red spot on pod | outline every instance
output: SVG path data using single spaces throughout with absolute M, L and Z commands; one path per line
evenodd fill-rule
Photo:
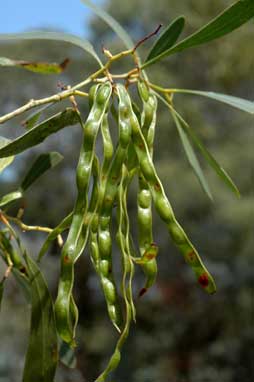
M 139 293 L 139 297 L 141 297 L 147 292 L 147 288 L 142 288 Z
M 205 273 L 201 275 L 198 279 L 199 284 L 204 288 L 206 288 L 209 284 L 209 279 L 207 274 Z
M 66 264 L 69 264 L 71 260 L 70 259 L 67 255 L 65 255 L 63 260 L 64 260 L 65 265 Z
M 187 256 L 188 260 L 192 262 L 194 262 L 196 258 L 196 255 L 194 251 L 190 252 Z
M 144 256 L 149 260 L 152 260 L 155 256 L 155 254 L 153 253 L 148 253 Z
M 161 188 L 159 183 L 157 183 L 154 185 L 154 189 L 157 191 L 161 191 Z

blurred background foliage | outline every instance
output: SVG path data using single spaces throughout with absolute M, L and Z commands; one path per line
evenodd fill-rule
M 121 365 L 114 375 L 114 381 L 151 382 L 250 382 L 254 380 L 254 255 L 254 190 L 254 141 L 253 118 L 241 112 L 209 100 L 189 95 L 177 95 L 174 100 L 178 110 L 194 128 L 210 150 L 235 181 L 243 196 L 237 201 L 202 161 L 203 167 L 213 191 L 214 204 L 205 196 L 187 162 L 175 127 L 167 111 L 160 105 L 154 156 L 158 170 L 177 216 L 194 242 L 217 281 L 218 291 L 215 296 L 207 296 L 198 288 L 181 257 L 172 244 L 162 223 L 154 216 L 154 236 L 160 248 L 158 261 L 159 271 L 157 283 L 147 295 L 137 301 L 137 321 L 124 348 Z M 234 33 L 209 45 L 175 55 L 148 69 L 148 73 L 153 82 L 166 86 L 216 91 L 254 99 L 254 50 L 253 46 L 254 24 L 250 22 Z M 77 126 L 62 131 L 26 154 L 19 155 L 11 166 L 2 174 L 1 195 L 15 188 L 35 154 L 56 149 L 64 155 L 64 161 L 41 179 L 26 195 L 25 223 L 55 226 L 72 208 L 75 197 L 75 165 L 79 154 L 80 132 Z M 72 61 L 62 76 L 45 76 L 14 69 L 0 68 L 0 115 L 10 111 L 32 98 L 41 98 L 57 92 L 59 80 L 66 85 L 76 83 L 95 70 L 95 62 L 78 49 L 67 44 L 55 42 L 19 42 L 1 45 L 1 56 L 24 60 L 43 60 L 60 62 L 67 57 Z M 61 367 L 55 382 L 75 382 L 92 381 L 105 364 L 115 344 L 116 336 L 108 321 L 105 305 L 98 281 L 86 253 L 77 264 L 75 294 L 80 311 L 76 369 L 71 370 Z M 205 1 L 130 0 L 123 2 L 108 0 L 104 6 L 129 32 L 135 41 L 154 30 L 159 23 L 165 24 L 183 13 L 187 19 L 186 34 L 192 32 L 216 15 L 233 1 L 221 0 Z M 10 278 L 2 305 L 0 332 L 1 341 L 0 364 L 0 382 L 20 382 L 29 327 L 29 310 L 14 280 Z M 100 53 L 102 44 L 115 53 L 123 48 L 119 41 L 103 22 L 94 17 L 90 26 L 90 38 Z M 42 266 L 54 295 L 56 294 L 60 255 L 57 245 L 53 245 Z M 13 138 L 22 132 L 22 116 L 5 124 L 0 134 Z M 24 238 L 30 251 L 36 254 L 45 236 L 25 233 Z M 129 199 L 129 210 L 135 237 L 136 221 L 136 190 L 133 186 Z M 142 273 L 136 273 L 135 295 L 144 281 Z M 87 114 L 86 101 L 80 100 L 79 105 L 84 118 Z M 140 50 L 144 56 L 153 42 L 149 41 Z M 119 253 L 115 247 L 116 274 L 119 266 Z M 63 106 L 57 105 L 48 110 L 49 114 Z M 116 71 L 123 71 L 125 63 L 121 62 Z

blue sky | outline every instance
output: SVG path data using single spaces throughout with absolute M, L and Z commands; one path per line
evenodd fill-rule
M 38 29 L 41 27 L 60 28 L 68 32 L 82 36 L 86 33 L 85 26 L 86 21 L 91 16 L 91 12 L 79 0 L 45 0 L 41 1 L 29 0 L 5 0 L 1 6 L 1 14 L 0 33 L 14 33 L 34 29 Z M 92 0 L 97 4 L 101 4 L 104 0 Z

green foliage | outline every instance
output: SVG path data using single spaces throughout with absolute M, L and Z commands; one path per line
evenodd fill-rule
M 178 91 L 180 92 L 179 93 L 187 94 L 191 94 L 205 97 L 210 98 L 215 100 L 229 105 L 235 108 L 251 114 L 254 114 L 254 103 L 250 101 L 241 99 L 237 97 L 211 92 L 198 91 L 194 90 L 182 89 Z
M 0 173 L 8 166 L 13 162 L 14 158 L 14 156 L 11 156 L 6 158 L 6 157 L 1 159 L 0 162 Z M 4 147 L 5 146 L 9 143 L 10 143 L 10 140 L 3 137 L 0 137 L 0 148 Z
M 57 334 L 67 345 L 67 353 L 61 348 L 64 363 L 72 368 L 74 355 L 72 348 L 76 346 L 76 328 L 79 314 L 73 294 L 74 278 L 74 266 L 89 242 L 89 254 L 104 293 L 109 317 L 119 334 L 115 350 L 106 367 L 96 381 L 104 382 L 121 361 L 121 351 L 129 333 L 130 325 L 136 318 L 132 285 L 135 265 L 141 267 L 146 277 L 145 287 L 140 290 L 140 297 L 156 282 L 158 246 L 153 241 L 152 204 L 160 218 L 164 222 L 173 242 L 193 271 L 200 286 L 210 294 L 215 292 L 216 286 L 195 248 L 178 222 L 165 192 L 153 159 L 157 106 L 158 99 L 172 115 L 189 161 L 206 193 L 212 199 L 211 191 L 191 142 L 199 151 L 221 180 L 239 197 L 239 192 L 230 177 L 205 147 L 198 135 L 185 121 L 177 111 L 173 96 L 176 92 L 204 96 L 253 114 L 253 102 L 231 96 L 210 92 L 162 87 L 151 82 L 143 69 L 170 55 L 224 36 L 248 21 L 254 14 L 253 2 L 248 0 L 238 1 L 204 27 L 180 42 L 176 42 L 184 26 L 184 18 L 180 17 L 171 23 L 155 43 L 143 64 L 137 50 L 146 37 L 134 45 L 127 33 L 111 16 L 87 0 L 81 0 L 87 5 L 112 28 L 129 49 L 113 56 L 108 50 L 104 51 L 108 61 L 103 65 L 90 43 L 68 35 L 45 32 L 34 32 L 17 35 L 1 35 L 0 39 L 50 39 L 64 41 L 78 45 L 91 54 L 101 67 L 80 83 L 57 95 L 27 105 L 0 118 L 1 124 L 31 108 L 44 104 L 49 105 L 69 97 L 73 107 L 60 112 L 39 123 L 44 107 L 25 120 L 28 132 L 10 142 L 5 141 L 0 149 L 0 158 L 4 158 L 2 169 L 10 164 L 12 157 L 43 142 L 47 137 L 70 125 L 80 124 L 83 136 L 76 176 L 77 197 L 71 213 L 54 229 L 27 226 L 21 221 L 22 207 L 17 217 L 10 216 L 3 210 L 0 215 L 3 226 L 1 233 L 0 253 L 8 271 L 13 273 L 18 283 L 29 297 L 32 306 L 30 336 L 23 378 L 23 382 L 36 381 L 53 382 L 59 357 L 57 341 Z M 57 236 L 62 247 L 61 233 L 69 228 L 68 235 L 61 252 L 61 266 L 57 298 L 54 306 L 45 280 L 38 265 L 26 254 L 19 237 L 12 227 L 12 222 L 25 230 L 49 232 L 37 259 L 41 260 Z M 0 201 L 0 207 L 8 205 L 24 196 L 24 192 L 43 174 L 60 162 L 62 156 L 55 152 L 40 155 L 32 165 L 18 190 L 4 195 Z M 137 175 L 139 180 L 138 201 L 139 255 L 136 255 L 135 241 L 131 235 L 127 196 L 130 185 Z M 115 206 L 117 210 L 118 229 L 117 238 L 122 257 L 121 292 L 120 296 L 113 273 L 112 242 L 112 228 Z M 90 84 L 90 111 L 85 122 L 74 97 L 87 97 L 87 93 L 83 93 L 78 89 Z M 133 69 L 120 75 L 111 72 L 111 65 L 124 57 L 134 58 Z M 41 72 L 59 72 L 61 65 L 28 62 L 25 66 L 29 70 Z M 100 130 L 102 134 L 104 157 L 101 165 L 95 153 L 97 135 Z M 118 124 L 117 145 L 113 144 L 109 123 L 110 114 Z M 129 87 L 137 84 L 142 105 L 131 99 Z M 0 58 L 1 66 L 22 66 L 24 62 Z M 2 296 L 5 277 L 0 284 L 0 298 Z M 125 86 L 117 81 L 118 77 L 125 82 Z M 12 246 L 15 239 L 18 251 Z
M 27 132 L 20 137 L 13 141 L 0 148 L 0 158 L 4 158 L 11 155 L 15 155 L 20 153 L 34 146 L 39 144 L 45 140 L 49 136 L 57 132 L 67 126 L 75 125 L 79 120 L 77 112 L 74 109 L 69 108 L 53 116 L 32 128 Z
M 77 46 L 81 48 L 92 56 L 101 66 L 101 62 L 93 47 L 90 42 L 82 38 L 82 39 L 76 36 L 61 32 L 55 32 L 38 31 L 34 32 L 28 32 L 16 34 L 0 34 L 0 41 L 25 40 L 46 40 L 63 41 Z M 11 61 L 7 58 L 4 60 L 8 60 L 9 63 Z
M 185 22 L 185 18 L 183 17 L 179 17 L 171 23 L 169 25 L 156 42 L 150 51 L 146 60 L 147 61 L 149 61 L 158 56 L 172 47 L 176 42 L 182 32 L 184 28 Z
M 0 57 L 0 66 L 4 66 L 17 67 L 23 68 L 33 72 L 47 74 L 58 74 L 62 72 L 65 68 L 68 63 L 69 60 L 67 59 L 60 64 L 53 63 L 35 62 L 23 61 L 19 60 L 15 60 L 3 57 Z
M 168 56 L 173 54 L 211 41 L 221 37 L 233 31 L 251 19 L 254 15 L 254 5 L 253 0 L 240 0 L 227 9 L 223 12 L 217 17 L 205 26 L 203 27 L 195 33 L 188 37 L 171 48 L 166 50 L 157 56 L 152 59 L 148 61 L 142 66 L 143 68 L 151 65 L 164 57 Z
M 30 334 L 24 369 L 23 382 L 33 382 L 36 375 L 36 380 L 43 382 L 53 381 L 58 361 L 58 353 L 57 334 L 54 315 L 53 303 L 45 280 L 40 270 L 34 261 L 25 253 L 24 256 L 27 267 L 27 275 L 29 280 L 31 292 L 31 325 Z

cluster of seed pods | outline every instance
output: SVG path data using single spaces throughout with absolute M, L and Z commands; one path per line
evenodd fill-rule
M 202 262 L 196 250 L 176 219 L 153 162 L 153 146 L 156 124 L 157 98 L 144 82 L 140 80 L 137 87 L 141 102 L 142 112 L 132 101 L 127 88 L 121 83 L 111 85 L 110 81 L 92 86 L 89 93 L 90 109 L 86 122 L 82 122 L 80 114 L 78 118 L 84 132 L 76 174 L 77 196 L 73 212 L 68 216 L 51 232 L 40 253 L 39 258 L 46 252 L 50 242 L 60 233 L 69 228 L 68 235 L 61 254 L 61 267 L 57 298 L 55 304 L 55 314 L 58 333 L 62 340 L 71 346 L 75 347 L 75 331 L 78 319 L 78 309 L 73 298 L 74 270 L 75 263 L 88 244 L 89 255 L 101 285 L 107 307 L 109 318 L 120 335 L 114 352 L 102 374 L 97 378 L 97 382 L 105 381 L 109 373 L 115 369 L 120 361 L 122 347 L 128 335 L 131 323 L 136 317 L 132 286 L 135 267 L 142 267 L 146 280 L 139 294 L 141 296 L 155 283 L 157 274 L 157 263 L 158 247 L 153 238 L 152 219 L 152 204 L 166 226 L 173 242 L 191 267 L 200 285 L 209 293 L 215 292 L 215 283 Z M 128 212 L 127 199 L 129 186 L 136 175 L 138 179 L 137 204 L 138 240 L 137 246 L 131 236 Z M 112 251 L 112 225 L 115 208 L 118 228 L 116 238 L 121 253 L 122 265 L 122 277 L 119 289 L 114 279 Z M 118 140 L 115 146 L 112 141 L 109 120 L 111 111 L 118 124 Z M 96 139 L 99 131 L 102 135 L 103 149 L 103 157 L 101 164 L 95 153 Z

